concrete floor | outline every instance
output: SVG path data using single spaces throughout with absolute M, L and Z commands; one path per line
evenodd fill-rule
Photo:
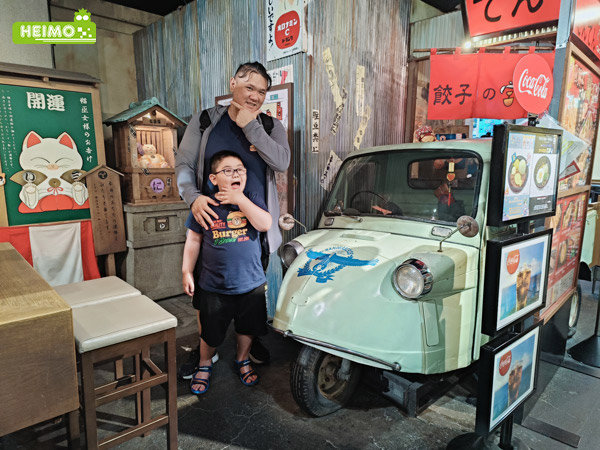
M 476 408 L 467 400 L 472 398 L 472 379 L 459 383 L 415 418 L 409 417 L 396 406 L 360 383 L 347 408 L 320 419 L 310 417 L 299 408 L 292 397 L 289 380 L 291 363 L 296 357 L 300 345 L 271 332 L 263 341 L 272 353 L 272 363 L 257 368 L 262 380 L 255 388 L 243 387 L 233 369 L 234 341 L 232 333 L 219 349 L 221 359 L 214 367 L 209 394 L 198 397 L 189 393 L 188 382 L 178 381 L 179 449 L 443 449 L 455 437 L 473 431 Z M 528 416 L 581 437 L 577 448 L 584 450 L 598 449 L 600 440 L 600 370 L 587 374 L 560 366 Z M 65 428 L 60 421 L 50 421 L 0 438 L 0 450 L 65 448 L 66 444 Z M 185 348 L 195 345 L 195 317 L 189 301 L 184 295 L 160 301 L 160 305 L 178 317 L 179 323 L 177 330 L 178 364 L 187 358 Z M 577 333 L 568 342 L 569 347 L 593 334 L 598 296 L 591 296 L 591 282 L 581 281 L 584 293 L 582 313 Z M 558 441 L 519 425 L 514 426 L 514 436 L 533 449 L 548 450 L 572 448 Z M 118 431 L 117 418 L 133 414 L 133 402 L 126 399 L 103 407 L 99 416 L 101 429 Z M 166 449 L 166 432 L 163 427 L 144 438 L 136 438 L 122 445 L 119 449 Z M 164 397 L 159 387 L 152 407 L 156 414 L 164 412 Z

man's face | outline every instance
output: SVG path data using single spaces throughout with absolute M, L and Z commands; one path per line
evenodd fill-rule
M 240 190 L 242 192 L 245 186 L 247 177 L 246 170 L 241 160 L 235 157 L 228 156 L 220 161 L 214 173 L 209 176 L 212 183 L 218 187 L 220 191 L 225 189 L 229 191 Z M 233 170 L 233 173 L 229 176 L 225 173 Z
M 245 108 L 253 112 L 258 110 L 264 102 L 267 90 L 267 80 L 257 73 L 251 72 L 241 77 L 237 76 L 230 79 L 230 88 L 233 95 L 233 100 L 241 105 Z

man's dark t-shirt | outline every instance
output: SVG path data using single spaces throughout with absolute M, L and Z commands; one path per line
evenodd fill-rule
M 205 152 L 205 157 L 202 192 L 205 195 L 215 194 L 218 190 L 209 180 L 210 168 L 210 163 L 213 156 L 217 153 L 221 151 L 227 150 L 237 154 L 239 156 L 247 170 L 247 180 L 245 188 L 248 192 L 252 192 L 256 193 L 261 201 L 266 204 L 266 171 L 267 165 L 257 152 L 250 150 L 251 144 L 246 138 L 241 128 L 232 120 L 227 112 L 226 112 L 212 130 L 209 136 Z

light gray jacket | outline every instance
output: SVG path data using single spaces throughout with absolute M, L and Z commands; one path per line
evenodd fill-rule
M 275 171 L 282 172 L 288 169 L 291 154 L 285 129 L 279 120 L 273 118 L 274 126 L 270 136 L 264 130 L 259 116 L 257 120 L 252 121 L 242 130 L 249 142 L 255 146 L 259 154 L 267 165 L 266 176 L 266 203 L 273 220 L 271 227 L 267 233 L 270 254 L 275 252 L 281 244 L 282 239 L 278 224 L 278 220 L 280 212 L 275 175 Z M 210 133 L 228 109 L 228 107 L 219 105 L 207 110 L 212 123 L 201 135 L 200 130 L 200 114 L 195 114 L 189 122 L 176 155 L 176 176 L 179 193 L 189 207 L 202 193 L 205 151 Z

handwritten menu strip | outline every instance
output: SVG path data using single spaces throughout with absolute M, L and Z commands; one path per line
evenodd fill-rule
M 102 166 L 86 177 L 87 184 L 90 195 L 90 207 L 95 249 L 96 256 L 126 251 L 126 240 L 120 186 L 119 174 L 104 166 Z

